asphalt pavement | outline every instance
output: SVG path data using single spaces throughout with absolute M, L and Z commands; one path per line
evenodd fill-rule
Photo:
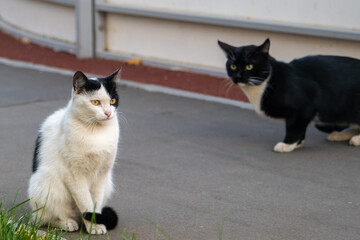
M 256 240 L 274 239 L 279 240 L 321 239 L 332 240 L 360 240 L 360 147 L 349 147 L 347 142 L 336 143 L 328 142 L 325 134 L 316 131 L 314 127 L 309 127 L 306 141 L 303 147 L 291 153 L 282 154 L 273 152 L 273 146 L 284 137 L 284 126 L 282 122 L 260 117 L 255 112 L 227 105 L 150 92 L 119 85 L 121 125 L 121 138 L 114 176 L 116 190 L 108 204 L 116 210 L 119 216 L 119 225 L 109 233 L 110 239 L 120 239 L 120 233 L 135 231 L 137 240 L 168 239 L 151 223 L 155 223 L 173 239 L 210 240 L 219 238 L 219 232 L 223 232 L 223 239 Z M 6 198 L 9 203 L 19 191 L 18 201 L 26 200 L 28 181 L 31 175 L 32 156 L 37 130 L 44 119 L 55 110 L 64 106 L 69 101 L 72 82 L 72 76 L 0 65 L 0 198 Z M 69 239 L 77 237 L 79 233 L 68 234 Z M 223 230 L 219 230 L 223 222 Z

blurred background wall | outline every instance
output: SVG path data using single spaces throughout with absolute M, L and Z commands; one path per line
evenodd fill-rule
M 26 37 L 35 42 L 61 50 L 72 52 L 81 57 L 94 57 L 113 58 L 122 60 L 137 57 L 142 59 L 145 64 L 173 68 L 183 68 L 194 71 L 220 75 L 224 74 L 224 55 L 216 44 L 218 39 L 234 45 L 261 44 L 268 36 L 271 41 L 270 53 L 277 59 L 286 61 L 309 54 L 323 54 L 344 55 L 360 58 L 360 0 L 305 0 L 299 1 L 277 0 L 150 0 L 6 0 L 0 0 L 0 27 L 14 35 Z

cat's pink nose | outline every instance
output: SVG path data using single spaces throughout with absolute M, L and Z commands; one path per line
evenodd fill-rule
M 111 112 L 105 112 L 105 114 L 108 118 L 109 117 L 111 116 Z

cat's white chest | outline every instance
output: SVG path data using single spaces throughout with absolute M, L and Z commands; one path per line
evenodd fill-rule
M 255 110 L 259 115 L 266 116 L 264 112 L 261 108 L 261 103 L 262 97 L 266 87 L 268 80 L 267 78 L 263 83 L 257 86 L 251 86 L 243 85 L 239 85 L 240 87 L 246 95 L 251 103 L 254 107 Z
M 117 146 L 119 135 L 119 128 L 116 120 L 116 123 L 111 124 L 110 126 L 102 127 L 98 129 L 92 131 L 86 132 L 83 134 L 82 145 L 87 149 L 83 149 L 91 152 L 101 151 L 105 151 L 118 148 L 117 147 Z
M 107 146 L 116 144 L 119 136 L 119 127 L 118 123 L 117 116 L 113 116 L 115 117 L 105 124 L 101 125 L 89 126 L 79 121 L 74 120 L 74 118 L 69 119 L 65 124 L 65 134 L 69 140 L 75 144 L 79 144 L 83 146 L 89 150 L 94 150 L 98 149 L 101 150 Z
M 96 173 L 101 170 L 102 167 L 111 168 L 114 162 L 117 149 L 119 134 L 119 128 L 117 119 L 113 119 L 113 122 L 106 126 L 92 129 L 78 124 L 76 121 L 72 120 L 65 130 L 60 143 L 60 151 L 65 163 L 77 172 L 90 173 Z

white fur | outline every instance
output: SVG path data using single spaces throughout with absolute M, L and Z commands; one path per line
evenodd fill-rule
M 296 149 L 301 147 L 303 145 L 304 141 L 304 140 L 299 144 L 295 143 L 291 144 L 287 144 L 282 142 L 277 143 L 274 148 L 275 153 L 276 152 L 280 152 L 282 153 L 286 152 L 290 152 Z
M 331 132 L 327 137 L 329 141 L 343 141 L 348 140 L 357 135 L 360 133 L 360 130 L 358 126 L 351 126 L 351 127 L 344 130 L 340 132 L 338 131 Z M 352 142 L 349 143 L 352 145 L 354 145 L 350 143 Z
M 251 86 L 241 83 L 238 84 L 238 85 L 243 91 L 246 95 L 249 100 L 254 107 L 256 112 L 260 115 L 265 117 L 265 113 L 261 110 L 261 100 L 264 92 L 267 85 L 267 83 L 271 76 L 271 73 L 268 78 L 265 80 L 259 85 L 255 86 Z
M 349 144 L 353 146 L 359 146 L 360 144 L 360 135 L 356 135 L 352 137 L 351 136 L 351 140 L 350 138 Z
M 78 230 L 82 213 L 95 211 L 99 213 L 113 190 L 112 178 L 111 174 L 116 155 L 119 135 L 119 126 L 115 107 L 110 105 L 110 97 L 102 86 L 99 90 L 90 95 L 73 93 L 72 98 L 66 107 L 57 111 L 48 117 L 41 126 L 40 131 L 42 138 L 41 146 L 39 150 L 39 165 L 37 170 L 31 177 L 29 187 L 30 204 L 33 210 L 43 208 L 34 213 L 34 217 L 41 220 L 41 224 L 48 224 L 72 231 Z M 106 234 L 105 225 L 95 224 L 92 228 L 92 234 Z M 96 106 L 91 104 L 91 100 L 99 100 L 102 105 Z M 90 223 L 85 220 L 85 225 L 88 231 L 90 230 Z M 111 112 L 110 118 L 106 116 L 105 112 Z

